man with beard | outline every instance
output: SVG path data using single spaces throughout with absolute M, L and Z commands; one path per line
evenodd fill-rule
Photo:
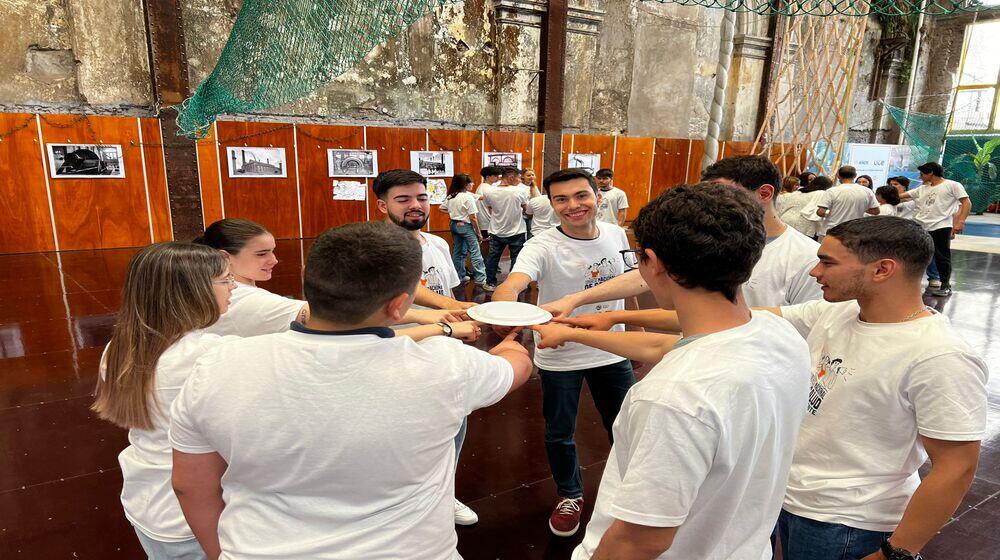
M 377 198 L 377 208 L 386 216 L 386 220 L 407 230 L 420 242 L 423 255 L 422 272 L 413 307 L 430 307 L 442 309 L 465 309 L 476 305 L 472 302 L 464 302 L 454 299 L 452 289 L 461 283 L 452 260 L 448 243 L 440 237 L 421 231 L 429 217 L 430 205 L 426 185 L 426 178 L 410 170 L 396 169 L 380 173 L 373 182 L 373 191 Z M 455 498 L 455 522 L 460 525 L 471 525 L 479 521 L 476 513 Z M 467 430 L 467 419 L 455 439 L 456 449 L 456 465 Z M 450 327 L 442 323 L 446 335 L 450 334 Z

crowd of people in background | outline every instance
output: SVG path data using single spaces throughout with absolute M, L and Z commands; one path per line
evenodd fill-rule
M 706 167 L 700 183 L 669 188 L 638 211 L 631 245 L 624 226 L 629 202 L 609 170 L 562 169 L 546 177 L 539 191 L 530 170 L 485 167 L 478 187 L 469 175 L 457 174 L 440 209 L 449 215 L 453 243 L 424 231 L 431 209 L 426 179 L 411 170 L 385 170 L 372 183 L 382 221 L 336 226 L 315 239 L 305 263 L 302 301 L 274 295 L 256 284 L 270 279 L 276 264 L 274 237 L 257 223 L 232 218 L 213 223 L 195 243 L 161 242 L 139 250 L 128 267 L 117 325 L 102 358 L 94 411 L 129 431 L 129 446 L 121 453 L 123 509 L 150 559 L 341 558 L 456 559 L 456 525 L 476 524 L 479 515 L 455 497 L 455 473 L 472 411 L 497 404 L 539 370 L 545 448 L 556 491 L 547 527 L 560 538 L 579 532 L 584 502 L 593 499 L 594 512 L 572 560 L 627 558 L 761 560 L 779 546 L 785 560 L 913 560 L 946 522 L 971 486 L 986 425 L 988 366 L 922 298 L 922 276 L 936 262 L 941 292 L 950 291 L 950 240 L 968 215 L 968 195 L 934 163 L 920 166 L 922 185 L 908 191 L 905 177 L 872 191 L 849 165 L 838 170 L 838 185 L 814 173 L 787 179 L 764 157 L 735 156 Z M 503 339 L 486 352 L 462 343 L 476 341 L 486 326 L 467 319 L 472 302 L 456 299 L 455 288 L 471 280 L 499 301 L 521 301 L 532 282 L 554 321 L 532 327 L 533 354 L 520 343 L 520 329 L 493 327 Z M 587 383 L 612 447 L 595 497 L 587 497 L 574 437 L 583 384 Z M 657 307 L 639 310 L 628 300 L 650 291 Z M 511 269 L 499 285 L 501 252 L 509 251 Z M 637 382 L 633 360 L 654 366 Z M 917 471 L 929 457 L 932 466 L 922 481 Z M 913 219 L 901 217 L 911 201 Z

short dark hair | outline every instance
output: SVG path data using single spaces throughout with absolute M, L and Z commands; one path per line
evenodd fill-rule
M 392 187 L 417 183 L 422 184 L 426 186 L 427 182 L 426 178 L 414 171 L 403 169 L 393 169 L 381 173 L 374 179 L 372 187 L 373 191 L 377 198 L 384 199 L 387 193 Z
M 737 183 L 751 191 L 755 191 L 767 184 L 774 186 L 776 195 L 781 186 L 781 175 L 776 165 L 764 156 L 741 155 L 724 158 L 706 167 L 702 172 L 701 181 L 712 181 L 718 179 L 728 179 Z
M 567 182 L 576 179 L 586 179 L 590 185 L 595 194 L 600 191 L 593 176 L 585 168 L 568 168 L 558 170 L 546 177 L 543 182 L 543 189 L 551 200 L 551 185 L 555 183 Z
M 364 222 L 350 224 L 326 230 L 314 242 L 307 256 L 304 277 L 304 294 L 310 309 L 310 314 L 324 320 L 342 324 L 357 324 L 369 317 L 388 301 L 402 293 L 413 293 L 420 277 L 422 268 L 422 250 L 419 242 L 407 230 L 386 222 Z
M 848 165 L 844 165 L 839 168 L 836 175 L 840 178 L 854 180 L 857 176 L 857 171 L 855 167 Z
M 601 168 L 596 172 L 595 177 L 600 178 L 613 178 L 614 174 L 610 168 Z
M 834 186 L 832 181 L 828 176 L 818 175 L 809 184 L 809 185 L 801 189 L 802 194 L 808 193 L 816 191 L 826 190 Z
M 500 174 L 501 176 L 516 175 L 520 175 L 520 171 L 517 167 L 509 166 L 499 167 Z
M 905 176 L 897 176 L 889 178 L 889 182 L 895 181 L 907 189 L 909 187 L 911 182 L 909 178 Z
M 928 265 L 934 252 L 934 246 L 931 237 L 917 222 L 894 216 L 880 216 L 876 215 L 847 221 L 832 228 L 827 232 L 827 236 L 834 237 L 861 261 L 867 263 L 880 259 L 891 259 L 902 264 L 905 274 L 911 278 L 921 278 Z
M 497 166 L 489 165 L 482 168 L 480 174 L 484 178 L 488 176 L 496 176 L 501 175 L 500 169 Z
M 896 188 L 890 185 L 885 185 L 878 188 L 875 192 L 876 195 L 881 196 L 886 203 L 894 206 L 898 205 L 900 202 L 899 194 Z
M 943 167 L 939 163 L 935 162 L 928 162 L 918 166 L 918 170 L 923 173 L 943 177 Z
M 219 250 L 223 250 L 232 255 L 236 255 L 252 238 L 270 233 L 262 225 L 249 220 L 237 218 L 226 218 L 212 223 L 208 226 L 203 234 L 195 238 L 192 242 L 196 244 L 205 245 Z
M 721 293 L 729 300 L 735 302 L 740 286 L 749 279 L 765 245 L 764 210 L 747 191 L 709 182 L 690 185 L 681 185 L 666 191 L 641 209 L 633 227 L 639 248 L 652 250 L 663 263 L 672 278 L 686 289 L 698 288 Z

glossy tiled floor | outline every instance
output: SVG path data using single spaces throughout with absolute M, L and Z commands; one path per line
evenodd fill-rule
M 109 338 L 124 271 L 134 250 L 109 250 L 51 254 L 0 256 L 0 558 L 40 560 L 71 558 L 110 560 L 144 558 L 118 501 L 121 482 L 116 455 L 126 444 L 125 432 L 96 419 L 88 410 L 101 349 Z M 466 559 L 566 559 L 578 540 L 557 538 L 548 533 L 546 518 L 555 497 L 543 449 L 539 383 L 536 378 L 502 403 L 474 414 L 458 472 L 457 495 L 481 515 L 478 526 L 459 529 L 459 550 Z M 1000 255 L 956 252 L 955 295 L 947 300 L 927 300 L 952 319 L 953 324 L 992 366 L 990 431 L 973 489 L 953 520 L 925 552 L 928 559 L 1000 559 L 1000 378 Z M 578 442 L 589 497 L 593 498 L 609 446 L 593 406 L 586 397 L 579 421 Z M 265 287 L 280 294 L 300 296 L 301 256 L 309 242 L 288 241 L 279 243 L 280 274 Z M 482 293 L 465 292 L 464 297 L 482 299 Z M 492 337 L 480 343 L 485 347 L 496 340 Z

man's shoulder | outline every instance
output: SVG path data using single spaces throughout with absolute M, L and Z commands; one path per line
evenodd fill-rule
M 448 249 L 448 244 L 446 240 L 439 236 L 434 234 L 425 232 L 421 232 L 421 234 L 425 239 L 428 243 L 438 248 L 443 247 Z

